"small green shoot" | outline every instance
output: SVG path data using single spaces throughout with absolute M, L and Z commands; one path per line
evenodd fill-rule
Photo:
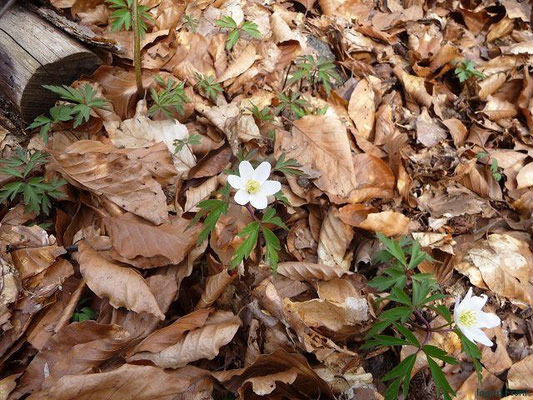
M 187 28 L 190 31 L 196 33 L 198 26 L 199 22 L 200 21 L 193 16 L 194 15 L 186 14 L 184 17 L 184 24 Z
M 317 84 L 321 84 L 329 97 L 332 87 L 332 82 L 340 82 L 341 78 L 337 72 L 334 62 L 325 58 L 320 57 L 316 60 L 314 56 L 307 55 L 299 57 L 299 61 L 297 64 L 297 70 L 291 77 L 288 82 L 291 85 L 299 81 L 306 80 L 313 86 Z
M 186 144 L 187 146 L 200 145 L 201 143 L 201 136 L 197 134 L 190 134 L 189 138 L 183 139 L 178 139 L 174 140 L 174 144 L 175 148 L 174 153 L 176 154 L 180 152 Z
M 160 75 L 155 75 L 154 80 L 161 89 L 157 91 L 153 88 L 150 89 L 151 96 L 153 104 L 148 111 L 148 116 L 153 116 L 160 112 L 162 112 L 168 119 L 174 119 L 174 111 L 178 111 L 182 115 L 184 115 L 184 104 L 190 101 L 189 100 L 184 91 L 184 82 L 177 82 L 171 79 L 165 82 L 165 81 Z
M 237 42 L 243 31 L 247 33 L 251 37 L 255 39 L 261 39 L 261 34 L 259 30 L 257 25 L 253 22 L 249 21 L 244 21 L 239 27 L 233 18 L 229 16 L 225 16 L 220 19 L 215 21 L 215 24 L 220 27 L 228 30 L 228 35 L 226 41 L 226 50 L 231 50 Z
M 500 182 L 503 177 L 503 170 L 499 165 L 497 159 L 493 158 L 490 158 L 489 154 L 484 152 L 480 152 L 476 154 L 476 158 L 481 160 L 482 159 L 487 158 L 491 161 L 489 167 L 492 175 L 494 179 L 498 182 Z
M 274 112 L 277 116 L 284 110 L 286 110 L 293 113 L 296 118 L 302 118 L 310 113 L 305 108 L 308 104 L 306 100 L 300 98 L 301 94 L 296 92 L 289 95 L 282 93 L 277 96 L 279 102 L 278 106 L 275 107 Z
M 272 121 L 274 118 L 271 111 L 269 107 L 264 107 L 261 111 L 258 107 L 258 106 L 251 102 L 251 106 L 246 109 L 253 113 L 251 114 L 254 116 L 255 120 L 261 122 L 265 122 Z
M 31 153 L 24 149 L 18 149 L 14 156 L 6 160 L 0 161 L 0 173 L 12 176 L 20 179 L 4 185 L 0 190 L 0 204 L 6 200 L 13 201 L 17 196 L 21 195 L 27 211 L 39 214 L 42 212 L 48 216 L 51 209 L 51 198 L 57 199 L 63 197 L 65 194 L 58 189 L 67 182 L 54 176 L 50 182 L 46 182 L 43 176 L 32 176 L 32 171 L 37 167 L 47 162 L 47 157 L 42 153 L 38 151 Z
M 294 176 L 298 176 L 302 174 L 301 166 L 296 160 L 292 158 L 285 161 L 285 155 L 283 152 L 278 159 L 273 169 L 274 171 L 278 171 L 288 175 Z
M 472 78 L 476 78 L 485 79 L 486 77 L 482 72 L 475 70 L 475 63 L 471 60 L 466 59 L 457 65 L 454 71 L 460 82 L 462 83 Z
M 209 98 L 215 103 L 218 96 L 221 92 L 222 94 L 223 90 L 220 84 L 214 81 L 214 77 L 206 75 L 202 75 L 197 72 L 195 76 L 197 82 L 196 87 L 200 90 Z
M 123 27 L 125 31 L 129 31 L 133 26 L 133 0 L 106 0 L 106 2 L 113 11 L 111 13 L 109 17 L 111 24 L 111 29 L 114 31 L 120 31 Z M 149 13 L 150 7 L 143 5 L 138 5 L 139 21 L 139 26 L 138 28 L 141 39 L 146 33 L 148 28 L 147 26 L 147 22 L 154 22 L 152 15 Z
M 90 307 L 86 305 L 90 298 L 83 298 L 78 304 L 74 313 L 72 317 L 72 322 L 81 322 L 89 320 L 96 320 L 98 316 L 98 313 Z

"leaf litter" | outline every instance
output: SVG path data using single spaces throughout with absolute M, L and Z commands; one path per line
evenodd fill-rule
M 115 45 L 106 65 L 69 87 L 50 87 L 62 100 L 28 128 L 26 141 L 0 130 L 0 200 L 0 314 L 1 398 L 6 399 L 285 399 L 383 399 L 388 386 L 383 377 L 402 361 L 413 368 L 407 398 L 438 399 L 429 375 L 441 366 L 409 345 L 372 352 L 360 346 L 383 309 L 379 291 L 367 284 L 379 271 L 373 260 L 380 248 L 376 233 L 395 238 L 410 234 L 431 257 L 417 266 L 418 272 L 431 273 L 451 297 L 464 296 L 470 287 L 488 296 L 487 307 L 501 318 L 502 326 L 485 331 L 496 344 L 480 352 L 480 381 L 455 332 L 435 333 L 427 345 L 441 347 L 461 361 L 441 368 L 457 398 L 474 398 L 479 391 L 532 390 L 533 356 L 533 266 L 531 217 L 533 209 L 533 38 L 530 3 L 517 0 L 458 2 L 311 0 L 291 2 L 224 1 L 183 3 L 164 0 L 140 0 L 145 33 L 141 43 L 143 98 L 138 98 L 133 67 L 133 36 L 126 8 L 131 1 L 50 0 L 46 5 L 92 31 L 98 39 Z M 281 190 L 261 221 L 233 201 L 227 180 L 242 160 L 268 161 Z M 431 327 L 443 324 L 443 316 L 429 315 Z M 412 340 L 423 340 L 423 331 L 416 330 Z

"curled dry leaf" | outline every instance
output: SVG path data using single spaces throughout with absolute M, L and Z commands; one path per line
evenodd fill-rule
M 410 219 L 399 212 L 392 211 L 374 212 L 373 208 L 357 204 L 347 205 L 339 209 L 339 218 L 345 223 L 359 228 L 382 233 L 387 236 L 395 236 L 407 234 Z
M 518 112 L 516 107 L 511 103 L 507 101 L 489 95 L 487 98 L 487 102 L 482 112 L 488 116 L 490 120 L 495 121 L 502 119 L 516 116 Z
M 217 80 L 217 82 L 223 82 L 236 77 L 247 71 L 253 64 L 257 58 L 255 45 L 252 43 L 250 43 L 239 56 L 223 73 Z
M 343 222 L 339 217 L 339 210 L 335 207 L 331 205 L 321 227 L 317 251 L 319 262 L 322 264 L 333 267 L 337 267 L 345 270 L 349 270 L 350 265 L 353 254 L 347 251 L 349 245 L 353 238 L 353 232 L 352 228 Z
M 225 269 L 217 274 L 210 276 L 206 279 L 205 289 L 200 299 L 195 308 L 196 309 L 200 309 L 208 307 L 212 305 L 224 291 L 230 283 L 234 280 L 237 275 L 235 274 L 231 274 Z
M 185 212 L 193 211 L 198 204 L 203 200 L 208 198 L 218 187 L 218 176 L 213 176 L 202 183 L 198 186 L 188 188 L 185 194 L 186 198 L 186 202 L 182 210 Z
M 177 394 L 184 392 L 190 386 L 189 374 L 181 372 L 183 370 L 170 371 L 151 366 L 125 364 L 120 367 L 107 372 L 88 374 L 67 375 L 61 378 L 49 389 L 34 394 L 27 399 L 34 400 L 89 400 L 97 398 L 111 400 L 173 400 Z
M 123 348 L 129 339 L 129 334 L 117 325 L 109 325 L 99 324 L 94 321 L 87 321 L 79 323 L 73 323 L 63 328 L 49 340 L 45 349 L 41 350 L 31 362 L 25 372 L 15 393 L 18 396 L 33 392 L 42 388 L 49 388 L 59 379 L 65 375 L 81 374 L 90 372 L 101 364 L 115 355 Z
M 13 251 L 11 254 L 13 264 L 17 269 L 20 274 L 21 279 L 25 279 L 35 275 L 43 271 L 52 265 L 58 256 L 66 253 L 65 248 L 55 245 L 42 247 L 21 249 Z
M 397 65 L 393 70 L 396 75 L 400 80 L 406 91 L 418 104 L 429 108 L 432 103 L 432 97 L 427 91 L 425 87 L 425 79 L 411 75 L 406 72 Z
M 531 382 L 531 376 L 533 376 L 533 355 L 528 355 L 528 356 L 511 366 L 508 372 L 507 379 L 507 386 L 511 389 L 533 390 L 533 382 Z
M 127 213 L 119 217 L 108 217 L 103 220 L 108 231 L 113 246 L 120 255 L 128 259 L 134 259 L 138 256 L 149 257 L 162 256 L 169 261 L 165 264 L 177 264 L 184 260 L 188 253 L 195 245 L 202 227 L 197 224 L 187 230 L 190 221 L 179 217 L 170 218 L 170 222 L 157 226 L 152 225 L 132 214 Z
M 131 354 L 143 352 L 157 353 L 175 344 L 186 332 L 191 331 L 204 326 L 209 315 L 213 312 L 213 308 L 206 308 L 197 310 L 180 318 L 173 323 L 161 329 L 157 330 L 148 336 L 131 351 Z
M 376 111 L 375 98 L 373 89 L 368 80 L 363 79 L 358 82 L 351 96 L 348 107 L 348 112 L 358 131 L 358 134 L 368 139 L 373 131 Z
M 525 166 L 521 168 L 516 177 L 518 186 L 518 189 L 521 189 L 533 186 L 533 163 L 530 163 Z
M 533 256 L 528 243 L 518 235 L 510 233 L 503 234 L 490 234 L 486 240 L 478 241 L 462 254 L 458 254 L 454 266 L 456 270 L 469 277 L 473 284 L 482 288 L 487 287 L 495 293 L 505 297 L 520 305 L 533 305 L 533 282 L 532 278 Z
M 299 281 L 306 281 L 310 282 L 318 280 L 322 280 L 326 281 L 337 278 L 353 274 L 352 272 L 336 267 L 328 266 L 321 264 L 302 262 L 284 262 L 278 264 L 278 273 L 288 278 Z
M 309 365 L 305 357 L 296 353 L 289 353 L 279 348 L 271 354 L 259 356 L 252 365 L 242 369 L 223 371 L 213 373 L 214 377 L 230 390 L 234 392 L 238 391 L 243 398 L 255 398 L 254 394 L 261 396 L 270 396 L 267 398 L 275 398 L 288 395 L 294 398 L 315 399 L 313 398 L 333 399 L 334 397 L 329 386 L 317 375 Z
M 313 181 L 316 186 L 327 194 L 333 202 L 347 198 L 356 186 L 354 166 L 351 160 L 351 151 L 347 133 L 343 124 L 335 114 L 329 111 L 326 115 L 320 116 L 309 115 L 295 121 L 291 132 L 283 135 L 276 135 L 276 158 L 285 153 L 287 159 L 294 158 L 302 165 L 304 169 L 318 171 L 321 175 Z
M 124 307 L 137 313 L 145 312 L 153 315 L 161 319 L 165 318 L 153 294 L 144 278 L 134 269 L 120 266 L 105 259 L 92 249 L 89 245 L 83 241 L 78 244 L 79 253 L 77 258 L 80 265 L 80 271 L 87 283 L 87 285 L 97 296 L 108 298 L 111 305 L 116 308 L 120 307 Z
M 417 137 L 418 141 L 426 147 L 432 147 L 445 139 L 446 139 L 446 133 L 444 129 L 440 127 L 436 121 L 430 117 L 426 109 L 424 108 L 416 120 L 416 125 Z
M 98 195 L 103 195 L 119 206 L 152 222 L 158 224 L 168 220 L 166 198 L 159 183 L 154 178 L 152 171 L 165 170 L 170 156 L 164 144 L 155 145 L 148 149 L 120 150 L 112 146 L 95 141 L 83 140 L 70 145 L 61 153 L 51 152 L 54 168 L 58 170 L 69 182 L 78 187 L 85 188 Z M 164 154 L 158 153 L 161 145 L 164 149 Z M 143 152 L 144 157 L 140 157 L 139 151 Z M 173 174 L 164 174 L 167 178 Z M 155 158 L 160 154 L 162 158 Z
M 164 349 L 157 353 L 150 353 L 146 352 L 138 353 L 131 357 L 131 360 L 150 360 L 155 364 L 163 368 L 179 368 L 191 362 L 206 358 L 211 360 L 218 355 L 220 348 L 229 343 L 232 339 L 241 325 L 240 318 L 236 317 L 206 325 L 204 327 L 190 331 L 175 344 Z

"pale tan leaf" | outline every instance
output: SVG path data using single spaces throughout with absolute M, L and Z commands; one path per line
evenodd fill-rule
M 446 139 L 446 133 L 444 129 L 440 127 L 436 121 L 428 115 L 427 109 L 424 108 L 416 120 L 416 124 L 417 140 L 421 143 L 426 147 L 432 147 L 445 139 Z
M 203 200 L 207 199 L 218 187 L 218 176 L 213 176 L 202 183 L 198 186 L 194 187 L 192 186 L 185 192 L 186 198 L 186 202 L 183 211 L 185 212 L 194 211 L 195 207 Z
M 161 319 L 165 318 L 164 314 L 162 313 L 154 296 L 147 283 L 144 279 L 138 272 L 131 268 L 119 266 L 107 260 L 91 249 L 89 245 L 83 241 L 78 244 L 78 261 L 80 265 L 80 271 L 87 283 L 87 285 L 97 296 L 108 298 L 111 305 L 116 308 L 124 307 L 137 313 L 145 312 L 154 315 Z
M 460 120 L 456 118 L 450 118 L 442 121 L 442 122 L 448 129 L 453 139 L 454 143 L 457 147 L 463 146 L 467 135 L 468 131 L 464 124 Z
M 112 245 L 120 255 L 128 259 L 133 259 L 138 256 L 148 257 L 163 256 L 172 263 L 177 264 L 181 262 L 195 245 L 202 227 L 198 224 L 187 230 L 190 221 L 179 217 L 173 217 L 170 222 L 157 226 L 152 225 L 132 214 L 125 214 L 119 217 L 108 217 L 103 220 L 109 233 Z
M 52 265 L 58 256 L 66 253 L 65 248 L 55 245 L 42 247 L 22 249 L 13 251 L 11 255 L 13 261 L 13 265 L 16 267 L 20 274 L 21 279 L 25 279 L 35 275 L 43 271 Z
M 134 348 L 129 355 L 141 352 L 147 352 L 156 353 L 161 351 L 170 346 L 174 345 L 186 332 L 191 331 L 204 326 L 208 317 L 213 310 L 213 308 L 203 308 L 205 309 L 198 310 L 179 318 L 173 323 L 152 333 Z
M 342 268 L 328 266 L 321 264 L 302 262 L 284 262 L 278 264 L 278 273 L 293 280 L 302 281 L 307 281 L 311 282 L 317 280 L 322 280 L 326 281 L 352 274 L 352 272 L 341 269 Z
M 432 105 L 432 97 L 427 91 L 425 87 L 425 79 L 411 75 L 406 72 L 397 65 L 393 70 L 396 75 L 400 80 L 404 87 L 406 91 L 419 105 L 422 105 L 428 108 Z
M 376 111 L 375 96 L 373 89 L 368 80 L 363 79 L 358 82 L 351 96 L 348 107 L 348 112 L 358 131 L 358 134 L 368 139 L 373 131 Z
M 507 377 L 507 386 L 511 389 L 533 390 L 533 382 L 530 380 L 533 375 L 533 355 L 529 355 L 517 363 L 516 363 L 509 369 Z
M 125 364 L 118 368 L 107 372 L 76 375 L 67 375 L 61 378 L 48 390 L 34 394 L 28 398 L 34 400 L 92 400 L 96 399 L 117 400 L 173 400 L 177 394 L 184 392 L 191 383 L 186 374 L 182 374 L 182 370 L 170 371 L 151 366 Z
M 103 195 L 119 206 L 148 220 L 158 224 L 168 220 L 166 198 L 159 183 L 153 178 L 163 171 L 165 177 L 171 177 L 175 172 L 174 167 L 170 164 L 173 171 L 168 171 L 170 156 L 166 147 L 163 143 L 155 145 L 148 149 L 130 149 L 120 150 L 97 141 L 81 140 L 71 145 L 60 153 L 51 152 L 54 167 L 70 182 L 77 187 L 85 188 L 98 195 Z
M 18 386 L 16 393 L 20 395 L 32 392 L 41 388 L 49 388 L 59 379 L 65 375 L 81 374 L 90 372 L 105 361 L 111 358 L 121 350 L 129 340 L 129 334 L 119 326 L 99 324 L 94 321 L 86 321 L 79 323 L 73 323 L 63 328 L 49 340 L 46 347 L 36 355 L 27 368 L 25 373 Z
M 478 399 L 482 393 L 492 394 L 493 393 L 500 393 L 503 387 L 503 382 L 490 372 L 483 368 L 482 371 L 482 381 L 480 382 L 475 371 L 466 379 L 457 391 L 456 395 L 458 399 Z
M 339 217 L 339 210 L 331 205 L 321 227 L 317 251 L 318 257 L 320 263 L 331 267 L 337 267 L 345 270 L 349 270 L 352 255 L 351 251 L 347 253 L 348 246 L 353 238 L 353 232 L 352 228 L 343 222 Z
M 486 114 L 491 121 L 496 121 L 500 119 L 512 117 L 516 116 L 518 112 L 515 106 L 511 103 L 493 96 L 489 95 L 487 98 L 487 102 L 482 112 Z
M 513 44 L 509 46 L 505 46 L 501 47 L 502 52 L 503 54 L 522 55 L 522 54 L 527 55 L 533 55 L 533 40 L 522 42 L 521 42 Z
M 459 255 L 454 267 L 460 272 L 468 276 L 474 285 L 480 286 L 480 281 L 496 294 L 506 297 L 515 303 L 533 305 L 533 286 L 532 281 L 533 255 L 527 242 L 508 233 L 503 234 L 490 234 L 486 240 L 481 240 L 475 243 L 463 254 Z
M 517 180 L 518 185 L 518 189 L 529 187 L 533 185 L 533 163 L 530 163 L 520 169 L 516 178 Z
M 207 325 L 201 328 L 190 331 L 175 344 L 166 348 L 158 353 L 138 353 L 131 357 L 132 360 L 150 360 L 155 364 L 163 368 L 178 368 L 191 362 L 206 358 L 211 359 L 217 356 L 221 347 L 229 343 L 233 338 L 242 323 L 238 317 L 234 317 L 231 319 Z
M 327 113 L 326 115 L 320 116 L 309 115 L 295 121 L 293 128 L 290 133 L 276 136 L 276 156 L 279 157 L 284 152 L 287 159 L 294 158 L 302 165 L 304 170 L 308 169 L 320 172 L 320 176 L 314 180 L 314 184 L 328 195 L 333 202 L 340 198 L 347 198 L 356 186 L 354 168 L 351 157 L 350 145 L 345 127 L 335 114 Z
M 243 51 L 239 56 L 224 72 L 217 80 L 217 82 L 223 82 L 230 79 L 238 76 L 245 72 L 252 66 L 255 61 L 257 57 L 255 45 L 251 42 Z
M 208 307 L 213 304 L 224 291 L 229 284 L 234 280 L 237 274 L 231 274 L 225 269 L 217 274 L 210 276 L 206 279 L 205 288 L 200 299 L 195 308 L 196 309 L 200 309 Z
M 506 73 L 497 73 L 490 76 L 488 78 L 481 81 L 478 84 L 480 88 L 478 95 L 482 101 L 488 100 L 488 96 L 494 93 L 505 83 L 506 79 Z
M 0 400 L 7 400 L 9 395 L 17 385 L 16 381 L 18 377 L 20 377 L 22 373 L 17 373 L 19 374 L 13 374 L 6 377 L 0 380 Z

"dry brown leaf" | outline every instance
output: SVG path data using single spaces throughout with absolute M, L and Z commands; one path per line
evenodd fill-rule
M 419 105 L 422 105 L 428 108 L 432 105 L 432 97 L 427 91 L 425 87 L 425 79 L 411 75 L 406 72 L 397 65 L 393 70 L 396 75 L 400 80 L 404 87 L 406 91 Z
M 480 397 L 483 393 L 489 394 L 488 398 L 492 397 L 491 393 L 500 393 L 503 387 L 503 382 L 490 372 L 483 368 L 482 371 L 482 380 L 480 383 L 476 372 L 474 372 L 468 377 L 457 391 L 456 395 L 458 399 L 470 400 L 470 399 L 474 400 Z
M 356 189 L 352 193 L 349 199 L 350 203 L 360 203 L 375 198 L 389 198 L 393 197 L 396 180 L 392 171 L 384 161 L 374 156 L 364 153 L 353 156 L 355 173 L 355 179 L 358 184 Z
M 473 159 L 465 164 L 459 164 L 457 167 L 455 172 L 458 177 L 458 182 L 482 197 L 500 201 L 503 199 L 501 188 L 488 167 L 477 164 L 477 159 Z
M 238 76 L 245 72 L 252 66 L 255 61 L 257 57 L 255 45 L 251 42 L 243 51 L 239 56 L 224 72 L 217 80 L 217 82 L 224 82 L 230 79 Z
M 179 217 L 170 218 L 170 222 L 157 226 L 152 225 L 132 214 L 127 213 L 119 217 L 108 217 L 103 220 L 108 231 L 113 246 L 120 255 L 128 259 L 134 259 L 138 256 L 149 257 L 162 256 L 169 260 L 168 264 L 172 263 L 177 264 L 184 260 L 188 253 L 195 245 L 201 229 L 201 225 L 196 225 L 187 230 L 190 221 Z
M 533 185 L 533 163 L 530 163 L 525 166 L 521 168 L 516 177 L 518 186 L 518 189 L 521 189 L 529 187 Z
M 491 121 L 496 121 L 500 119 L 512 117 L 516 116 L 518 112 L 515 106 L 511 103 L 493 96 L 489 95 L 487 98 L 487 102 L 482 112 L 486 114 Z
M 22 373 L 17 373 L 19 374 L 13 374 L 6 377 L 0 380 L 0 400 L 7 400 L 9 395 L 17 385 L 16 379 L 17 381 L 18 377 L 20 377 Z
M 410 221 L 409 218 L 400 213 L 392 211 L 375 212 L 375 208 L 358 204 L 351 204 L 343 207 L 339 210 L 339 216 L 341 220 L 350 225 L 360 228 L 376 232 L 380 232 L 387 236 L 395 236 L 407 234 L 408 226 Z
M 344 270 L 349 270 L 353 254 L 350 252 L 347 253 L 348 246 L 353 238 L 353 232 L 352 228 L 343 222 L 339 217 L 339 210 L 335 207 L 331 205 L 321 227 L 317 251 L 319 262 L 324 265 L 340 268 Z
M 530 250 L 528 242 L 521 239 L 519 235 L 513 235 L 509 233 L 503 234 L 490 234 L 486 240 L 478 241 L 462 254 L 458 255 L 455 263 L 454 268 L 463 274 L 468 276 L 473 284 L 483 288 L 487 287 L 495 293 L 508 298 L 520 305 L 533 304 L 533 284 L 532 280 L 533 254 Z
M 288 278 L 298 281 L 307 281 L 311 282 L 317 280 L 328 281 L 332 279 L 340 278 L 347 275 L 351 275 L 352 272 L 336 267 L 328 266 L 321 264 L 302 262 L 283 262 L 278 264 L 278 273 Z
M 164 349 L 157 353 L 150 353 L 146 352 L 138 353 L 131 357 L 131 360 L 150 360 L 155 364 L 163 368 L 178 368 L 187 365 L 188 363 L 202 359 L 212 359 L 218 355 L 220 348 L 229 343 L 233 338 L 241 325 L 240 318 L 235 317 L 216 323 L 209 324 L 201 328 L 190 331 L 175 344 Z
M 348 112 L 358 131 L 358 134 L 367 139 L 370 137 L 374 127 L 375 116 L 376 112 L 375 97 L 373 89 L 368 80 L 363 79 L 358 82 L 351 96 L 348 107 Z
M 83 241 L 78 244 L 79 253 L 77 258 L 80 265 L 80 271 L 87 283 L 87 285 L 97 296 L 108 298 L 111 305 L 116 308 L 123 307 L 138 313 L 145 312 L 153 315 L 161 319 L 165 318 L 164 314 L 162 313 L 154 296 L 147 283 L 139 273 L 131 268 L 120 266 L 107 260 L 91 249 L 89 245 Z
M 66 253 L 65 248 L 55 245 L 42 247 L 22 249 L 13 251 L 11 255 L 13 261 L 13 265 L 16 267 L 20 274 L 21 279 L 25 279 L 35 275 L 43 271 L 52 265 L 58 256 Z
M 186 202 L 183 208 L 184 212 L 194 211 L 195 207 L 203 200 L 208 198 L 218 187 L 218 176 L 213 176 L 202 183 L 198 186 L 188 188 L 185 194 L 186 198 Z
M 348 198 L 355 186 L 354 168 L 351 158 L 351 151 L 347 133 L 345 127 L 335 114 L 327 113 L 326 115 L 320 116 L 309 115 L 295 121 L 293 128 L 290 133 L 276 136 L 276 157 L 280 157 L 281 153 L 285 153 L 287 159 L 294 158 L 303 166 L 303 170 L 319 171 L 320 175 L 313 183 L 328 195 L 332 201 Z
M 130 352 L 130 355 L 141 352 L 146 352 L 157 353 L 175 344 L 187 332 L 203 327 L 209 315 L 213 312 L 213 308 L 203 308 L 205 309 L 198 310 L 179 318 L 173 323 L 165 327 L 154 332 L 147 337 Z
M 195 167 L 191 168 L 190 173 L 189 171 L 188 179 L 199 178 L 211 177 L 216 175 L 220 173 L 225 169 L 229 162 L 232 156 L 231 148 L 224 146 L 213 151 L 207 154 L 203 159 L 199 161 Z
M 146 149 L 119 150 L 112 146 L 95 141 L 83 140 L 70 145 L 61 153 L 51 152 L 54 166 L 69 182 L 78 187 L 85 188 L 98 195 L 103 195 L 119 206 L 152 222 L 159 224 L 168 220 L 166 198 L 159 183 L 153 178 L 162 172 L 167 178 L 173 175 L 165 172 L 167 168 L 170 155 L 165 145 L 161 143 Z M 162 145 L 164 153 L 160 153 Z
M 119 400 L 173 400 L 177 394 L 184 392 L 191 383 L 187 374 L 182 373 L 182 370 L 170 371 L 150 366 L 125 364 L 118 368 L 107 372 L 76 375 L 67 375 L 61 378 L 48 390 L 36 393 L 27 398 L 33 400 L 89 400 L 96 399 Z
M 73 323 L 63 328 L 48 341 L 46 348 L 39 352 L 29 365 L 15 392 L 18 396 L 39 390 L 49 388 L 62 376 L 88 373 L 119 352 L 125 345 L 129 339 L 129 334 L 117 325 L 109 325 L 99 324 L 94 321 L 85 321 L 80 323 Z
M 214 377 L 221 382 L 230 390 L 234 392 L 238 391 L 243 398 L 255 398 L 255 394 L 272 399 L 285 396 L 297 399 L 304 395 L 308 398 L 334 399 L 334 397 L 329 386 L 319 377 L 309 365 L 304 356 L 296 353 L 289 353 L 279 348 L 271 354 L 259 356 L 252 365 L 242 369 L 214 372 Z M 292 379 L 293 373 L 297 373 L 297 378 Z
M 455 118 L 450 118 L 442 121 L 442 122 L 448 129 L 453 139 L 455 146 L 459 147 L 464 145 L 465 141 L 468 131 L 464 124 L 459 120 Z
M 225 269 L 217 274 L 207 277 L 205 285 L 205 289 L 199 301 L 195 307 L 195 309 L 200 309 L 208 307 L 212 305 L 224 291 L 231 282 L 236 278 L 237 274 L 231 274 Z
M 486 101 L 489 95 L 491 95 L 497 91 L 506 81 L 506 73 L 497 73 L 490 76 L 488 78 L 481 81 L 478 84 L 480 88 L 478 95 L 482 101 Z
M 533 355 L 528 355 L 528 356 L 511 366 L 508 372 L 507 379 L 507 386 L 511 389 L 533 390 L 533 383 L 531 380 L 531 376 L 533 376 Z
M 444 129 L 440 127 L 436 121 L 432 118 L 429 115 L 426 108 L 424 108 L 416 120 L 416 126 L 417 138 L 420 143 L 429 148 L 434 146 L 445 139 L 447 135 Z

